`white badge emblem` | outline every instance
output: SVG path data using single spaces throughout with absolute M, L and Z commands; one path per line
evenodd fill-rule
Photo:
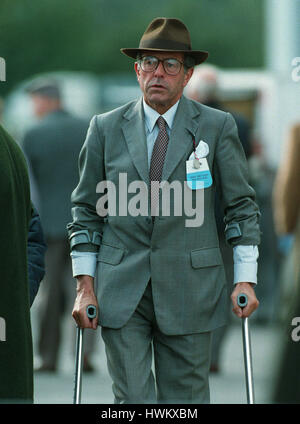
M 192 189 L 201 189 L 209 187 L 212 185 L 212 177 L 209 169 L 208 164 L 206 157 L 209 153 L 209 148 L 208 144 L 201 140 L 198 145 L 195 151 L 191 153 L 189 159 L 186 163 L 186 167 L 187 183 L 188 187 Z

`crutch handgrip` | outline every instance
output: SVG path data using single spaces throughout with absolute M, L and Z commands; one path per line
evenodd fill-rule
M 86 309 L 87 317 L 90 319 L 94 319 L 96 317 L 97 313 L 96 306 L 92 305 L 88 305 Z
M 248 296 L 246 294 L 242 293 L 240 293 L 237 297 L 237 302 L 238 306 L 240 306 L 242 308 L 246 307 L 248 303 Z

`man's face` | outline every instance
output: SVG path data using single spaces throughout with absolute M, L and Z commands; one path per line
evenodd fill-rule
M 155 70 L 151 72 L 144 72 L 136 62 L 135 65 L 135 69 L 140 87 L 144 95 L 144 98 L 147 104 L 161 114 L 164 113 L 178 101 L 182 94 L 185 87 L 192 75 L 194 69 L 190 68 L 185 74 L 183 64 L 181 67 L 180 72 L 176 75 L 170 75 L 165 72 L 162 62 L 160 62 Z M 175 52 L 164 52 L 149 51 L 144 52 L 143 56 L 154 56 L 159 59 L 174 58 L 182 62 L 184 61 L 184 54 Z
M 48 114 L 49 113 L 58 108 L 60 104 L 59 100 L 57 99 L 50 98 L 42 95 L 34 94 L 35 95 L 31 95 L 31 97 L 33 104 L 33 109 L 34 113 L 38 118 L 42 118 Z

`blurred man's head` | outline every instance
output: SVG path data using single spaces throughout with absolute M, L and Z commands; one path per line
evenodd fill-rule
M 33 102 L 34 113 L 37 117 L 41 118 L 47 115 L 52 112 L 57 110 L 61 108 L 61 99 L 60 90 L 58 85 L 55 81 L 51 80 L 39 80 L 35 81 L 27 88 L 27 92 L 30 96 Z
M 218 76 L 218 72 L 217 68 L 211 65 L 205 64 L 206 65 L 201 65 L 194 68 L 194 72 L 185 90 L 185 93 L 188 97 L 205 104 L 213 102 L 218 100 L 219 94 Z

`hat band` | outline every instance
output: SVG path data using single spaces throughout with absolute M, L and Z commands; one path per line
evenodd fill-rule
M 154 48 L 152 49 L 170 50 L 179 51 L 177 50 L 191 51 L 191 46 L 185 43 L 181 43 L 176 41 L 156 38 L 155 39 L 151 39 L 145 40 L 141 40 L 139 47 L 140 49 L 145 48 L 149 49 Z

